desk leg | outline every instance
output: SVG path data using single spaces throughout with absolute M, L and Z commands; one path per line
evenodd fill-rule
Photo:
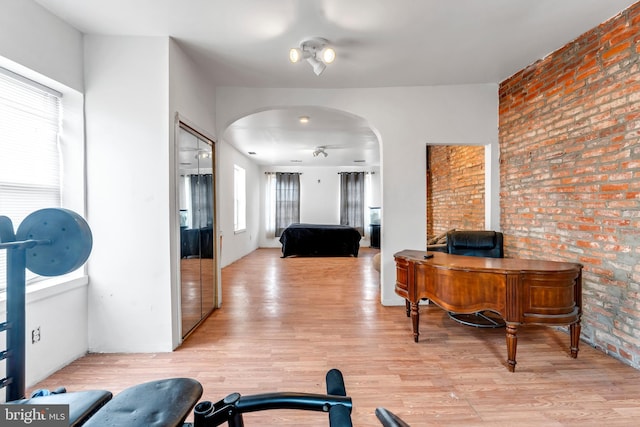
M 411 304 L 409 300 L 405 300 L 406 314 L 407 317 L 410 317 L 411 305 Z
M 581 326 L 579 321 L 574 323 L 569 326 L 570 334 L 571 345 L 570 349 L 572 358 L 577 358 L 578 353 L 579 349 L 579 342 L 581 330 Z
M 411 302 L 411 316 L 414 339 L 414 342 L 418 343 L 419 337 L 419 301 L 415 302 Z
M 506 324 L 506 340 L 508 356 L 508 368 L 511 373 L 515 371 L 516 360 L 517 338 L 517 324 Z

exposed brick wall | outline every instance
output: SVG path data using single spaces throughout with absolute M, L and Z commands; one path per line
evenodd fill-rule
M 484 146 L 456 146 L 434 145 L 428 147 L 430 168 L 427 172 L 427 236 L 434 236 L 453 228 L 483 230 L 485 223 L 485 177 Z
M 625 11 L 501 83 L 499 91 L 499 115 L 501 227 L 505 235 L 505 256 L 573 261 L 583 263 L 583 319 L 582 339 L 635 367 L 640 368 L 640 25 L 640 2 Z

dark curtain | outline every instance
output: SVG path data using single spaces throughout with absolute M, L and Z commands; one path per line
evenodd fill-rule
M 293 223 L 299 223 L 300 219 L 300 186 L 299 173 L 276 173 L 275 216 L 275 236 L 279 238 L 286 227 Z
M 356 229 L 364 236 L 364 200 L 365 172 L 345 172 L 340 174 L 340 224 L 350 226 Z
M 212 227 L 213 223 L 213 201 L 212 174 L 189 175 L 190 181 L 192 208 L 192 228 Z

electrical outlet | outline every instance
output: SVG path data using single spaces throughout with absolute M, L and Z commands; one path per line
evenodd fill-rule
M 36 329 L 32 330 L 32 344 L 34 344 L 40 341 L 41 337 L 41 333 L 39 325 Z

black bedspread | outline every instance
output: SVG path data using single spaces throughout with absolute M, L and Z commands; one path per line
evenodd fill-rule
M 359 247 L 361 235 L 354 227 L 339 225 L 307 224 L 298 223 L 291 225 L 284 230 L 280 238 L 282 245 L 282 257 L 286 257 L 291 255 L 310 256 L 358 256 Z

